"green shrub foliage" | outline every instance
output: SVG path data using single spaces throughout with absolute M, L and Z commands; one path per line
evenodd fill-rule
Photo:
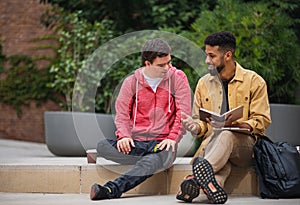
M 123 1 L 118 0 L 104 1 L 48 0 L 48 2 L 62 7 L 53 6 L 53 10 L 49 10 L 40 18 L 44 25 L 57 31 L 57 35 L 50 38 L 56 39 L 58 44 L 50 45 L 56 54 L 55 59 L 48 58 L 51 62 L 50 69 L 37 70 L 31 57 L 19 56 L 12 56 L 8 58 L 0 52 L 0 101 L 15 107 L 21 115 L 20 106 L 28 104 L 33 99 L 39 104 L 54 96 L 53 91 L 64 96 L 61 105 L 66 110 L 71 110 L 72 96 L 77 75 L 89 56 L 100 46 L 112 39 L 127 32 L 145 29 L 158 29 L 183 35 L 204 48 L 203 41 L 208 34 L 222 30 L 227 30 L 233 32 L 237 39 L 236 59 L 243 67 L 256 71 L 267 81 L 270 103 L 295 103 L 295 91 L 300 83 L 300 49 L 297 31 L 299 36 L 299 4 L 297 0 L 282 1 L 278 0 L 267 1 L 243 0 L 196 0 L 192 2 L 185 0 L 164 1 L 156 0 L 141 1 L 137 0 Z M 110 112 L 113 93 L 125 76 L 140 66 L 140 57 L 138 53 L 117 61 L 107 73 L 97 74 L 102 76 L 101 81 L 95 83 L 99 86 L 94 99 L 86 99 L 95 105 L 96 112 Z M 197 68 L 191 68 L 179 59 L 174 59 L 173 65 L 184 70 L 193 90 L 199 78 L 203 73 L 196 72 Z M 80 110 L 89 110 L 88 106 Z M 40 0 L 41 4 L 47 1 Z
M 100 45 L 113 37 L 113 31 L 109 29 L 111 26 L 111 22 L 104 20 L 101 22 L 90 23 L 86 20 L 80 17 L 81 11 L 73 13 L 66 12 L 61 9 L 52 10 L 52 17 L 56 16 L 59 20 L 57 24 L 52 26 L 56 28 L 58 36 L 57 38 L 58 46 L 55 59 L 52 63 L 50 70 L 50 74 L 54 76 L 53 81 L 49 81 L 48 86 L 64 96 L 64 99 L 61 103 L 62 108 L 66 110 L 72 110 L 72 98 L 76 79 L 78 74 L 86 63 L 88 58 Z M 81 107 L 81 105 L 74 105 L 83 111 L 88 110 L 90 107 Z
M 300 85 L 300 66 L 299 43 L 293 27 L 297 21 L 282 11 L 282 9 L 276 5 L 268 2 L 255 3 L 251 2 L 245 3 L 239 0 L 219 0 L 216 6 L 212 11 L 208 10 L 202 12 L 200 16 L 192 25 L 192 31 L 183 32 L 184 35 L 203 47 L 203 39 L 210 33 L 222 30 L 227 30 L 233 32 L 236 37 L 237 41 L 236 60 L 245 68 L 253 70 L 260 74 L 266 81 L 268 86 L 270 102 L 275 103 L 295 103 L 295 89 Z
M 7 58 L 8 65 L 1 69 L 0 72 L 1 77 L 0 82 L 0 102 L 7 104 L 15 108 L 19 117 L 22 115 L 22 111 L 21 106 L 30 104 L 31 99 L 35 101 L 38 106 L 43 103 L 48 99 L 53 99 L 54 94 L 52 89 L 51 89 L 46 86 L 47 82 L 51 81 L 51 76 L 46 69 L 37 70 L 35 65 L 31 58 L 27 56 L 21 55 L 14 55 Z

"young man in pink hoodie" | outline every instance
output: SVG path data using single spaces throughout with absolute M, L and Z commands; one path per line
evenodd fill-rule
M 90 199 L 95 200 L 118 198 L 124 193 L 142 183 L 156 172 L 170 167 L 175 159 L 177 146 L 182 137 L 185 133 L 185 129 L 181 124 L 181 112 L 187 113 L 191 113 L 191 100 L 189 83 L 185 74 L 171 65 L 171 49 L 167 42 L 161 39 L 153 39 L 146 42 L 142 49 L 142 67 L 137 69 L 134 73 L 126 78 L 123 83 L 118 97 L 116 101 L 116 115 L 115 122 L 117 130 L 115 132 L 117 139 L 107 139 L 99 142 L 97 149 L 99 155 L 107 159 L 123 164 L 133 164 L 132 168 L 113 181 L 109 181 L 102 186 L 98 184 L 94 184 L 91 188 Z

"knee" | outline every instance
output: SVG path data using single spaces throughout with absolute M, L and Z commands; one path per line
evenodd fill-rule
M 233 132 L 225 130 L 226 131 L 223 131 L 221 132 L 219 137 L 217 138 L 220 140 L 223 145 L 233 145 L 234 139 L 235 136 Z
M 225 130 L 221 132 L 220 135 L 221 136 L 224 138 L 226 138 L 230 139 L 234 136 L 233 132 L 228 130 Z

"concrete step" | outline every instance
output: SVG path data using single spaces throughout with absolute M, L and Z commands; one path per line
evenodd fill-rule
M 18 161 L 16 158 L 13 162 L 7 161 L 0 164 L 0 192 L 36 193 L 89 193 L 91 185 L 96 182 L 102 185 L 109 180 L 113 180 L 129 168 L 129 166 L 119 165 L 101 158 L 97 158 L 97 164 L 88 164 L 85 157 L 72 158 L 68 157 L 64 158 L 54 157 L 45 157 L 41 158 L 30 158 L 26 160 L 22 159 Z M 177 158 L 174 164 L 170 169 L 158 173 L 127 193 L 133 194 L 177 194 L 180 184 L 185 176 L 192 173 L 192 169 L 189 163 L 191 158 L 185 157 Z M 246 170 L 234 167 L 232 173 L 225 186 L 225 190 L 232 195 L 257 195 L 258 191 L 257 178 L 253 167 Z

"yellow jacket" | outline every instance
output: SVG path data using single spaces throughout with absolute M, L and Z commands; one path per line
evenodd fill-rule
M 249 124 L 253 128 L 252 135 L 264 135 L 264 132 L 271 122 L 270 113 L 270 108 L 269 104 L 266 84 L 263 78 L 253 71 L 242 68 L 237 62 L 236 64 L 236 70 L 234 78 L 228 83 L 228 101 L 230 110 L 240 105 L 244 105 L 243 113 L 243 117 L 236 121 L 240 123 L 244 122 Z M 213 134 L 212 128 L 209 124 L 199 120 L 199 109 L 200 107 L 220 114 L 223 97 L 223 88 L 221 83 L 217 76 L 212 76 L 207 74 L 199 79 L 194 95 L 193 112 L 193 118 L 201 126 L 201 132 L 196 137 L 203 137 L 202 143 L 194 156 L 199 156 L 203 155 L 203 151 Z

